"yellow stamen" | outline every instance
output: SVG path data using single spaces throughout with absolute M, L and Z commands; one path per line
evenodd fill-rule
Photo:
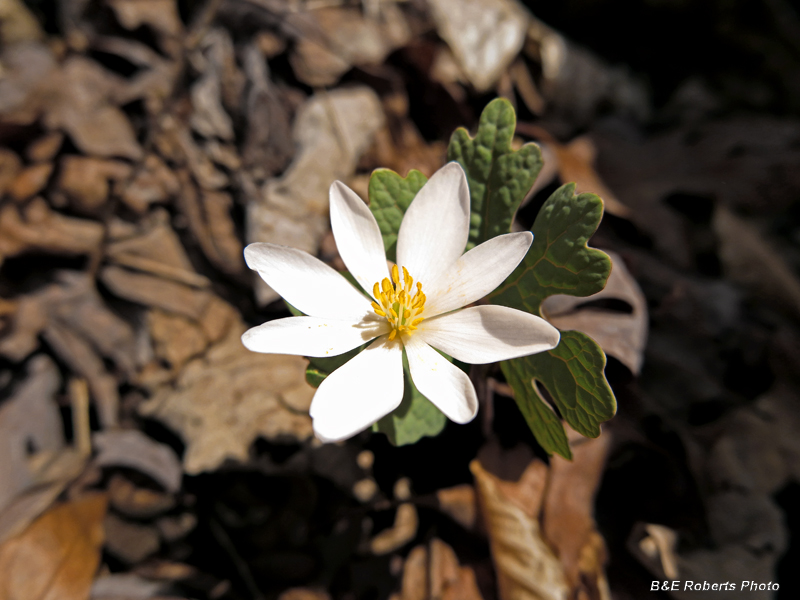
M 389 334 L 389 341 L 394 340 L 398 334 L 409 334 L 417 329 L 417 325 L 424 319 L 422 315 L 426 299 L 421 282 L 416 282 L 416 291 L 414 287 L 414 281 L 406 267 L 402 267 L 402 278 L 398 266 L 394 265 L 391 269 L 391 279 L 387 277 L 373 285 L 373 295 L 376 301 L 371 304 L 373 309 L 377 315 L 386 318 L 392 328 Z

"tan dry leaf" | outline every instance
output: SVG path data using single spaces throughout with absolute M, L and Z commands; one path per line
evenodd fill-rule
M 51 49 L 43 43 L 24 43 L 4 47 L 0 59 L 3 69 L 3 76 L 0 80 L 0 122 L 16 125 L 31 125 L 40 117 L 50 99 L 49 87 L 52 80 L 58 76 L 58 66 Z
M 166 36 L 177 36 L 183 31 L 183 25 L 180 18 L 175 0 L 106 0 L 114 12 L 120 24 L 127 29 L 133 31 L 144 25 L 148 25 L 156 31 Z
M 436 495 L 439 507 L 441 511 L 447 514 L 466 529 L 470 530 L 474 528 L 476 524 L 478 511 L 476 495 L 473 486 L 466 484 L 453 487 L 437 490 Z
M 473 460 L 469 465 L 475 479 L 481 513 L 489 534 L 491 551 L 497 574 L 500 600 L 566 600 L 569 596 L 569 588 L 560 562 L 544 539 L 537 516 L 531 517 L 519 504 L 519 500 L 513 502 L 501 489 L 502 481 L 484 469 L 478 460 Z
M 295 159 L 281 178 L 268 180 L 264 185 L 259 195 L 248 199 L 247 212 L 247 242 L 269 242 L 294 247 L 315 255 L 319 248 L 319 243 L 329 227 L 328 208 L 328 190 L 333 181 L 347 179 L 354 171 L 358 159 L 370 144 L 375 133 L 384 123 L 384 115 L 380 102 L 374 91 L 362 86 L 314 94 L 298 111 L 293 130 L 293 138 L 297 147 Z M 278 298 L 278 294 L 263 284 L 257 290 L 259 301 L 265 304 Z
M 178 179 L 170 168 L 155 154 L 148 154 L 145 158 L 142 165 L 133 178 L 121 191 L 121 199 L 126 205 L 139 214 L 144 214 L 152 203 L 163 203 L 176 196 L 180 189 Z
M 50 132 L 31 142 L 26 148 L 25 155 L 28 160 L 34 163 L 52 161 L 58 153 L 62 146 L 64 139 L 64 135 L 59 132 Z
M 38 21 L 21 0 L 0 0 L 0 39 L 4 45 L 8 46 L 24 42 L 37 41 L 44 39 L 45 35 Z
M 377 534 L 370 542 L 370 548 L 373 553 L 377 555 L 382 555 L 387 554 L 400 548 L 409 542 L 416 536 L 418 525 L 418 516 L 416 508 L 412 503 L 403 503 L 398 506 L 393 526 Z
M 57 184 L 70 200 L 71 206 L 81 213 L 96 214 L 105 203 L 108 198 L 110 190 L 110 182 L 124 180 L 131 174 L 132 168 L 129 164 L 114 160 L 69 155 L 62 158 L 60 162 L 60 170 Z
M 0 197 L 4 196 L 11 185 L 16 179 L 22 168 L 22 162 L 18 155 L 12 151 L 4 148 L 0 148 Z
M 321 8 L 307 13 L 308 22 L 304 33 L 293 47 L 289 60 L 298 79 L 313 87 L 331 86 L 354 65 L 380 65 L 392 51 L 407 44 L 412 36 L 403 13 L 396 4 L 386 3 L 381 6 L 382 14 L 379 19 L 365 17 L 359 8 L 338 6 Z
M 0 502 L 0 511 L 10 504 L 14 497 L 36 482 L 36 474 L 29 460 L 28 444 L 32 445 L 36 453 L 45 452 L 51 455 L 63 449 L 65 445 L 62 420 L 54 396 L 61 384 L 59 373 L 54 363 L 45 356 L 38 356 L 29 361 L 27 378 L 0 407 Z
M 429 5 L 440 36 L 450 47 L 463 72 L 478 92 L 486 92 L 494 85 L 522 49 L 529 18 L 527 11 L 515 0 L 429 0 Z
M 41 600 L 86 600 L 89 596 L 93 580 L 100 561 L 100 554 L 103 542 L 103 521 L 106 511 L 107 501 L 105 495 L 93 494 L 55 507 L 36 520 L 21 534 L 4 542 L 0 548 L 0 600 L 36 599 Z
M 253 353 L 243 347 L 240 338 L 247 326 L 236 316 L 223 339 L 208 350 L 204 356 L 193 360 L 186 365 L 174 386 L 164 386 L 157 390 L 153 397 L 140 406 L 140 413 L 161 420 L 180 434 L 187 446 L 183 462 L 185 473 L 194 474 L 218 468 L 226 459 L 247 460 L 251 443 L 260 436 L 270 440 L 289 439 L 302 442 L 312 435 L 311 420 L 308 415 L 295 413 L 284 404 L 283 395 L 296 393 L 299 388 L 310 388 L 305 380 L 306 361 L 302 357 Z
M 246 271 L 243 255 L 243 247 L 236 233 L 236 228 L 230 213 L 234 203 L 228 192 L 202 190 L 198 191 L 187 172 L 181 170 L 178 175 L 182 191 L 178 197 L 178 205 L 187 219 L 191 231 L 209 261 L 229 275 L 240 275 Z
M 581 589 L 593 600 L 610 600 L 609 596 L 599 595 L 604 586 L 605 576 L 603 570 L 605 551 L 602 540 L 597 533 L 593 516 L 594 499 L 602 474 L 611 439 L 610 433 L 603 433 L 596 439 L 584 438 L 566 426 L 574 459 L 570 461 L 556 455 L 551 458 L 550 475 L 543 507 L 542 534 L 558 555 L 569 589 L 574 593 Z M 595 570 L 588 572 L 583 571 L 584 565 Z
M 540 141 L 545 165 L 527 198 L 547 186 L 557 175 L 562 183 L 574 182 L 576 186 L 576 193 L 595 193 L 604 200 L 604 210 L 613 215 L 620 217 L 628 217 L 632 211 L 619 200 L 600 177 L 595 168 L 597 149 L 589 136 L 580 136 L 565 144 L 561 144 L 544 128 L 526 123 L 520 123 L 517 130 Z
M 474 571 L 469 567 L 462 567 L 453 549 L 439 538 L 433 538 L 428 549 L 421 544 L 410 551 L 403 567 L 400 593 L 391 597 L 396 600 L 483 600 L 477 585 Z
M 712 228 L 719 241 L 719 253 L 726 275 L 734 281 L 748 288 L 753 294 L 766 298 L 796 315 L 800 315 L 800 281 L 778 251 L 773 247 L 755 227 L 723 206 L 717 206 L 712 222 Z
M 92 440 L 97 452 L 94 463 L 99 467 L 114 466 L 119 466 L 133 469 L 147 475 L 160 484 L 168 492 L 175 493 L 180 490 L 182 479 L 182 471 L 180 462 L 171 447 L 153 440 L 138 430 L 127 430 L 118 429 L 106 431 L 96 432 L 93 436 Z
M 40 193 L 46 186 L 53 171 L 53 165 L 50 163 L 42 163 L 25 168 L 21 171 L 10 185 L 7 191 L 9 195 L 15 202 L 20 203 Z
M 132 522 L 123 519 L 110 512 L 105 518 L 104 525 L 106 541 L 105 548 L 108 552 L 120 560 L 128 564 L 135 564 L 140 563 L 159 549 L 160 541 L 156 527 Z
M 108 484 L 108 490 L 110 505 L 118 512 L 125 516 L 137 519 L 151 519 L 175 507 L 176 503 L 174 496 L 148 488 L 136 486 L 125 477 L 116 472 L 111 478 Z M 181 473 L 180 463 L 178 462 L 179 473 Z
M 208 32 L 193 55 L 193 61 L 201 72 L 200 78 L 191 85 L 190 97 L 193 110 L 190 119 L 192 129 L 205 138 L 218 138 L 228 141 L 234 141 L 233 121 L 223 106 L 223 79 L 232 73 L 239 74 L 233 55 L 233 44 L 227 32 L 216 27 Z
M 143 153 L 127 116 L 110 101 L 115 89 L 124 86 L 124 82 L 104 69 L 96 62 L 78 55 L 69 57 L 63 64 L 58 77 L 52 82 L 53 92 L 45 118 L 45 123 L 49 129 L 60 129 L 66 132 L 78 148 L 86 154 L 104 157 L 121 157 L 135 160 L 141 158 Z
M 647 338 L 649 319 L 646 299 L 638 284 L 626 267 L 621 257 L 614 252 L 606 251 L 612 261 L 612 271 L 605 288 L 596 294 L 581 298 L 573 296 L 559 295 L 550 296 L 543 301 L 543 313 L 548 321 L 561 330 L 579 330 L 593 338 L 606 353 L 618 359 L 634 374 L 639 374 L 642 365 Z M 591 308 L 581 308 L 584 304 L 603 299 L 611 299 L 622 300 L 631 306 L 632 312 L 629 314 L 619 311 Z
M 102 224 L 92 221 L 68 217 L 51 210 L 43 199 L 35 198 L 26 206 L 21 208 L 8 203 L 0 209 L 0 265 L 7 258 L 29 251 L 39 251 L 59 254 L 76 255 L 93 253 L 97 251 L 103 237 L 104 228 Z

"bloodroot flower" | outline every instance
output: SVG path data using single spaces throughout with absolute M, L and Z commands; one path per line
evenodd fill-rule
M 340 181 L 330 187 L 330 212 L 332 229 L 342 260 L 369 298 L 325 263 L 301 250 L 268 243 L 254 243 L 245 248 L 246 263 L 289 303 L 307 315 L 274 320 L 248 330 L 241 340 L 252 351 L 322 357 L 337 356 L 374 339 L 368 347 L 330 375 L 320 385 L 309 408 L 315 434 L 322 441 L 340 441 L 358 433 L 398 407 L 404 393 L 403 354 L 405 350 L 411 377 L 419 391 L 453 421 L 464 424 L 474 419 L 478 406 L 475 390 L 468 376 L 435 349 L 466 363 L 479 364 L 495 362 L 553 349 L 559 341 L 559 331 L 541 318 L 516 309 L 491 305 L 462 308 L 484 297 L 506 279 L 524 257 L 534 239 L 530 231 L 497 236 L 465 253 L 470 221 L 470 198 L 465 173 L 457 163 L 449 163 L 430 178 L 410 205 L 402 221 L 397 240 L 397 265 L 388 268 L 380 228 L 366 204 Z

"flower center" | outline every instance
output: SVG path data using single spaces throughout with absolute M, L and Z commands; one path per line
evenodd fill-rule
M 392 280 L 384 278 L 382 282 L 375 282 L 373 289 L 373 295 L 380 303 L 372 301 L 372 306 L 376 314 L 386 318 L 393 328 L 389 335 L 389 341 L 393 340 L 398 333 L 410 333 L 417 329 L 417 325 L 424 319 L 420 316 L 423 311 L 426 298 L 422 291 L 422 286 L 421 282 L 416 282 L 416 292 L 412 297 L 413 285 L 414 281 L 405 267 L 402 267 L 403 276 L 401 281 L 398 266 L 394 265 L 391 271 Z

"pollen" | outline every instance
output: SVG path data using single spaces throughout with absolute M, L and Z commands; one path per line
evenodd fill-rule
M 391 272 L 391 279 L 385 278 L 380 282 L 376 282 L 373 287 L 373 295 L 377 302 L 372 302 L 372 306 L 376 314 L 387 319 L 392 326 L 392 330 L 389 335 L 389 341 L 393 340 L 398 334 L 414 332 L 423 319 L 422 315 L 426 298 L 422 290 L 422 284 L 418 281 L 415 288 L 413 279 L 406 268 L 402 266 L 402 278 L 397 265 L 393 265 Z

